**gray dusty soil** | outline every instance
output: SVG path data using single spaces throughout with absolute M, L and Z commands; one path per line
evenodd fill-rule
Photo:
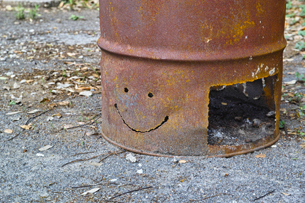
M 286 121 L 287 136 L 283 129 L 281 139 L 273 146 L 256 152 L 229 158 L 206 158 L 202 157 L 188 158 L 168 158 L 148 156 L 127 152 L 106 142 L 100 135 L 99 127 L 101 108 L 99 69 L 100 52 L 95 43 L 99 35 L 99 27 L 98 10 L 83 10 L 79 13 L 55 10 L 40 10 L 41 17 L 33 21 L 28 20 L 16 21 L 14 13 L 2 10 L 0 12 L 0 155 L 0 202 L 176 202 L 305 202 L 305 141 L 301 136 L 303 119 L 296 115 L 300 105 L 293 102 L 296 93 L 304 93 L 304 85 L 298 82 L 292 86 L 284 85 L 283 94 L 282 109 L 282 119 Z M 305 73 L 304 64 L 299 56 L 292 56 L 292 60 L 285 60 L 284 83 L 295 79 L 293 72 Z M 74 21 L 68 19 L 72 14 L 84 16 L 84 20 Z M 86 89 L 93 94 L 88 97 L 78 95 Z M 81 195 L 85 192 L 96 188 L 97 192 Z M 49 145 L 49 149 L 40 149 Z M 131 162 L 132 158 L 136 158 L 136 162 Z M 288 97 L 292 90 L 293 95 Z

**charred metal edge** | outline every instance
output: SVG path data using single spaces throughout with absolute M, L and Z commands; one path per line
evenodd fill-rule
M 162 126 L 162 125 L 168 121 L 169 117 L 167 115 L 162 122 L 154 128 L 144 131 L 137 130 L 129 126 L 123 118 L 117 106 L 117 104 L 114 104 L 114 108 L 115 107 L 123 122 L 128 128 L 135 132 L 143 133 L 150 132 L 157 129 Z
M 160 154 L 156 153 L 148 152 L 131 148 L 127 147 L 116 142 L 108 138 L 101 129 L 101 134 L 104 139 L 112 144 L 117 146 L 123 149 L 133 152 L 145 155 L 161 157 L 165 157 L 174 158 L 174 157 L 179 158 L 221 158 L 228 158 L 233 156 L 245 154 L 249 153 L 262 149 L 266 148 L 272 145 L 277 142 L 280 137 L 280 132 L 278 133 L 274 139 L 270 142 L 266 143 L 266 144 L 252 149 L 235 152 L 227 154 L 213 155 L 196 155 L 191 156 L 175 155 Z

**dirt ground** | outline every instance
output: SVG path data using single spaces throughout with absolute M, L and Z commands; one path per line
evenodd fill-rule
M 303 127 L 305 104 L 305 88 L 304 84 L 305 64 L 301 51 L 294 48 L 297 43 L 305 38 L 296 34 L 293 25 L 288 24 L 286 32 L 288 45 L 284 53 L 284 67 L 283 90 L 281 109 L 282 130 L 280 140 L 272 147 L 244 155 L 227 158 L 168 158 L 147 156 L 128 152 L 110 144 L 101 137 L 99 127 L 101 112 L 101 86 L 99 65 L 100 51 L 96 44 L 99 34 L 98 10 L 82 10 L 78 12 L 55 9 L 39 9 L 40 16 L 35 19 L 16 20 L 15 13 L 0 7 L 0 161 L 0 202 L 7 202 L 254 202 L 305 202 L 305 139 Z M 85 17 L 76 21 L 69 19 L 73 15 Z

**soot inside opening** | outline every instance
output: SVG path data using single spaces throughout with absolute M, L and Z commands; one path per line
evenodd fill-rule
M 276 76 L 272 76 L 265 78 L 256 80 L 252 82 L 248 82 L 241 84 L 236 84 L 228 86 L 223 86 L 211 87 L 209 97 L 209 115 L 208 138 L 208 145 L 239 145 L 254 142 L 267 136 L 274 133 L 275 125 L 275 118 L 274 87 Z

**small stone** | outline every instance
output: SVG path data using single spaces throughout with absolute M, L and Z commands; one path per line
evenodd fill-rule
M 253 127 L 259 127 L 260 123 L 261 125 L 261 120 L 257 119 L 253 119 L 253 125 L 252 123 Z
M 238 116 L 234 118 L 236 121 L 241 121 L 242 119 L 242 117 Z
M 43 157 L 45 155 L 41 153 L 37 153 L 36 156 Z
M 269 117 L 274 117 L 275 115 L 275 111 L 271 111 L 267 113 L 266 116 Z
M 126 160 L 127 160 L 133 163 L 137 161 L 135 156 L 134 156 L 130 153 L 129 152 L 126 156 Z

